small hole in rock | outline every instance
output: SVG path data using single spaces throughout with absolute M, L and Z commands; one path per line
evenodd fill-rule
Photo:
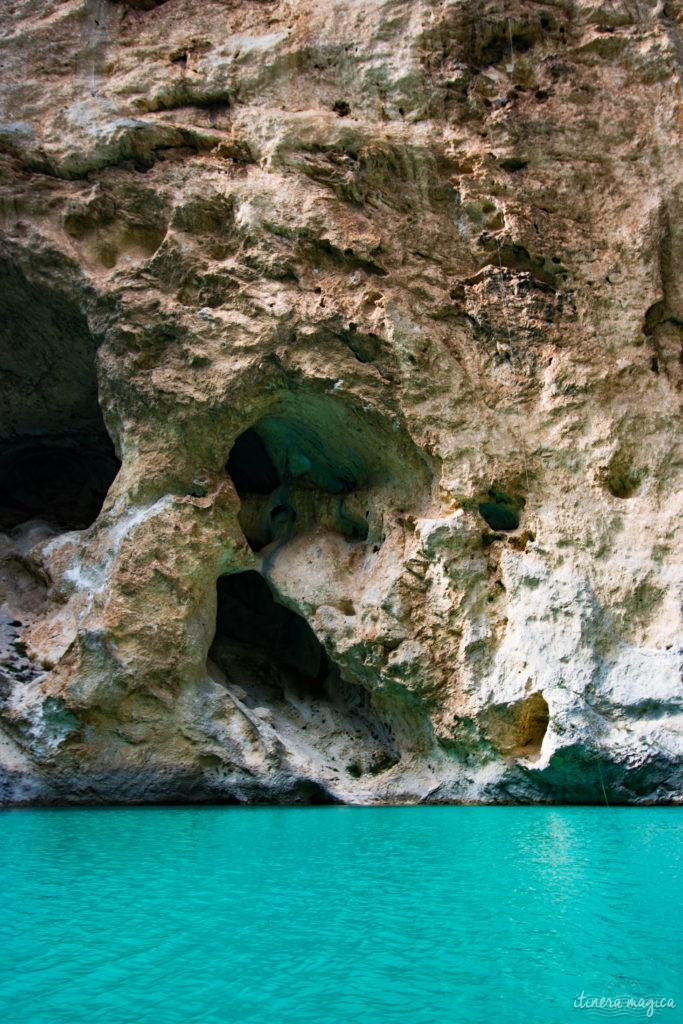
M 519 157 L 511 157 L 500 160 L 499 165 L 502 169 L 510 173 L 515 173 L 525 169 L 528 165 L 528 161 Z
M 498 531 L 511 531 L 516 529 L 519 525 L 519 516 L 514 510 L 489 503 L 481 503 L 479 506 L 479 512 L 491 528 Z
M 332 110 L 336 113 L 341 117 L 345 117 L 349 115 L 351 111 L 351 108 L 347 101 L 340 99 L 333 104 Z

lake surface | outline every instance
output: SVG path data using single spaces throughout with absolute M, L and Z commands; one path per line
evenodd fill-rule
M 289 808 L 161 808 L 22 810 L 0 813 L 0 943 L 0 1021 L 27 1024 L 215 1024 L 436 1024 L 648 1020 L 646 1007 L 626 1009 L 581 1006 L 581 998 L 661 997 L 677 1004 L 653 1009 L 651 1020 L 683 1021 L 683 814 L 676 808 L 543 808 L 539 807 Z

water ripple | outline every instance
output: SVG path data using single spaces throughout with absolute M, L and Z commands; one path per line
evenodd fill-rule
M 667 994 L 683 1007 L 680 924 L 683 820 L 674 808 L 436 808 L 167 808 L 4 812 L 0 817 L 0 863 L 4 892 L 0 926 L 0 1011 L 3 1024 L 271 1024 L 439 1024 L 443 1022 L 556 1024 L 588 1018 L 572 1005 L 581 991 L 608 996 L 612 978 L 628 975 L 645 991 Z M 661 1011 L 661 1020 L 681 1020 L 680 1010 Z

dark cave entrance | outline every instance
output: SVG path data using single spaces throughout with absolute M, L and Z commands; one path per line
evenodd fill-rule
M 86 528 L 94 522 L 120 466 L 99 406 L 96 367 L 96 342 L 75 302 L 44 284 L 29 281 L 10 261 L 0 261 L 0 528 L 9 530 L 31 520 L 42 519 L 60 531 Z
M 302 690 L 323 692 L 324 683 L 330 669 L 330 664 L 322 645 L 307 622 L 295 612 L 276 601 L 267 582 L 258 572 L 252 570 L 221 577 L 217 582 L 217 628 L 211 656 L 220 663 L 225 663 L 226 653 L 248 661 L 250 656 L 256 666 L 270 665 L 275 670 L 270 679 L 283 672 L 289 679 L 294 679 Z
M 272 394 L 262 412 L 233 441 L 225 466 L 240 499 L 239 523 L 252 550 L 259 553 L 261 572 L 239 573 L 218 581 L 218 629 L 209 654 L 209 676 L 226 688 L 267 747 L 275 736 L 285 762 L 291 757 L 299 768 L 335 784 L 385 772 L 401 758 L 398 737 L 404 729 L 402 713 L 394 717 L 393 701 L 373 683 L 372 673 L 357 665 L 342 646 L 332 661 L 305 620 L 273 598 L 267 579 L 286 579 L 287 556 L 316 558 L 325 547 L 334 556 L 358 558 L 366 544 L 376 553 L 385 541 L 385 524 L 391 512 L 403 513 L 407 505 L 419 506 L 431 490 L 433 476 L 430 462 L 416 446 L 400 420 L 349 394 L 333 394 L 328 381 L 318 383 L 325 390 L 290 390 Z M 345 593 L 338 596 L 336 607 L 345 615 L 355 616 L 353 603 Z M 334 645 L 334 629 L 325 624 L 325 631 Z
M 254 494 L 267 495 L 276 489 L 281 482 L 278 472 L 259 433 L 254 428 L 250 428 L 238 437 L 230 453 L 227 465 L 227 469 L 240 496 L 250 493 Z

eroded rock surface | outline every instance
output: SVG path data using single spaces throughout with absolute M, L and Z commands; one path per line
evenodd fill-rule
M 0 10 L 0 277 L 0 798 L 4 803 L 190 800 L 247 801 L 679 801 L 682 778 L 680 397 L 683 329 L 683 200 L 680 143 L 682 8 L 670 2 L 359 0 L 119 0 L 13 0 Z

